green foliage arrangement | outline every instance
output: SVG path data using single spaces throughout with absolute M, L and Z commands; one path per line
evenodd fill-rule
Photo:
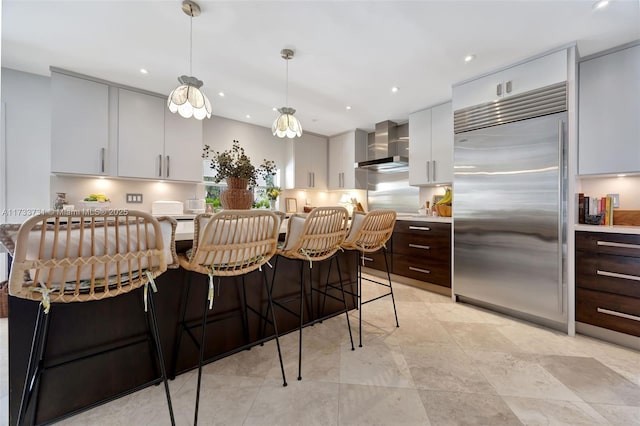
M 276 166 L 273 161 L 264 159 L 263 163 L 257 167 L 252 164 L 250 159 L 245 153 L 244 148 L 241 147 L 239 141 L 233 140 L 232 150 L 215 151 L 208 145 L 204 145 L 202 158 L 210 160 L 210 168 L 216 172 L 214 182 L 218 183 L 223 180 L 230 177 L 247 179 L 250 186 L 255 186 L 259 177 L 266 179 L 271 176 L 275 175 L 276 170 Z

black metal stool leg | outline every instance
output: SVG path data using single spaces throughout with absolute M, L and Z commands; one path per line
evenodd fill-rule
M 191 287 L 192 275 L 191 271 L 186 271 L 187 277 L 186 289 L 182 297 L 180 321 L 177 328 L 177 336 L 174 345 L 173 357 L 172 364 L 170 372 L 170 376 L 171 380 L 174 380 L 176 375 L 178 358 L 180 353 L 179 351 L 181 343 L 182 337 L 183 332 L 185 328 L 185 319 L 189 296 Z
M 320 314 L 321 317 L 324 317 L 325 308 L 326 304 L 327 294 L 329 287 L 329 283 L 331 271 L 332 263 L 335 257 L 331 257 L 329 260 L 329 266 L 327 275 L 327 279 L 325 289 L 323 293 L 323 299 L 322 306 Z
M 347 304 L 346 301 L 346 297 L 343 284 L 341 272 L 338 258 L 336 258 L 336 262 L 339 279 L 340 286 L 345 312 L 350 339 L 352 350 L 355 350 L 353 340 L 349 317 Z
M 272 292 L 274 287 L 277 269 L 279 256 L 276 254 L 273 269 L 273 277 L 271 285 L 268 289 L 268 293 L 272 296 Z M 266 334 L 267 321 L 264 321 L 260 337 L 262 340 Z M 268 304 L 266 313 L 264 318 L 268 318 L 270 310 L 274 312 L 272 304 Z M 263 343 L 260 344 L 263 346 Z
M 283 380 L 283 386 L 287 386 L 286 378 L 285 373 L 282 356 L 281 349 L 279 341 L 279 334 L 277 326 L 275 311 L 273 305 L 271 290 L 269 287 L 266 273 L 263 269 L 263 276 L 266 292 L 267 290 L 268 302 L 268 308 L 271 312 L 275 336 L 279 359 Z
M 175 421 L 170 392 L 167 379 L 167 375 L 162 350 L 157 322 L 157 318 L 154 299 L 153 292 L 149 292 L 149 314 L 151 318 L 152 325 L 151 329 L 156 350 L 156 354 L 159 364 L 166 395 L 169 412 L 172 426 L 175 426 Z
M 362 296 L 363 298 L 362 291 L 362 263 L 361 265 L 363 253 L 356 251 L 358 256 L 357 269 L 357 287 L 358 299 L 359 321 L 359 347 L 362 347 Z
M 204 360 L 204 356 L 205 340 L 206 332 L 207 316 L 209 308 L 209 302 L 206 296 L 204 299 L 204 305 L 202 323 L 201 339 L 200 343 L 199 352 L 198 375 L 197 380 L 197 386 L 196 399 L 194 419 L 194 426 L 198 425 L 197 424 L 199 405 L 200 394 L 201 384 L 202 368 Z M 215 304 L 215 296 L 213 301 Z
M 314 293 L 313 288 L 312 269 L 310 265 L 309 272 L 309 319 L 312 321 L 316 319 L 314 315 L 313 296 Z M 315 322 L 311 322 L 311 326 L 314 326 Z
M 389 267 L 387 257 L 386 249 L 387 248 L 383 247 L 383 255 L 385 259 L 385 264 L 390 291 L 393 305 L 395 318 L 396 322 L 396 327 L 399 327 L 398 319 L 395 301 L 392 285 L 391 279 L 389 271 Z
M 29 358 L 17 421 L 18 426 L 24 425 L 25 417 L 28 410 L 30 403 L 34 396 L 37 404 L 37 395 L 39 388 L 40 377 L 42 373 L 42 362 L 46 346 L 50 315 L 44 313 L 44 309 L 39 305 Z M 35 409 L 30 423 L 34 425 L 37 411 Z

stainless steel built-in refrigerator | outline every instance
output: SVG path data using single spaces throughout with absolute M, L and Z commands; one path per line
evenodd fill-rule
M 531 320 L 560 328 L 567 323 L 565 274 L 566 172 L 565 148 L 567 118 L 566 84 L 562 83 L 491 103 L 455 111 L 454 176 L 454 291 L 459 299 L 515 314 Z

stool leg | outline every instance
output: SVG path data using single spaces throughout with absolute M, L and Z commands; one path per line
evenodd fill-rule
M 326 284 L 325 289 L 323 295 L 323 299 L 322 306 L 320 314 L 321 317 L 324 317 L 325 308 L 326 304 L 327 294 L 329 287 L 329 283 L 332 264 L 334 257 L 329 258 L 329 265 Z
M 180 353 L 179 351 L 181 343 L 182 337 L 183 332 L 185 327 L 185 319 L 191 285 L 192 274 L 190 271 L 186 271 L 187 277 L 186 290 L 182 296 L 180 321 L 178 325 L 176 341 L 174 343 L 174 347 L 172 365 L 170 373 L 170 377 L 173 381 L 176 375 L 178 358 Z
M 167 401 L 171 422 L 172 426 L 175 426 L 175 420 L 172 405 L 170 392 L 168 384 L 165 366 L 159 334 L 153 292 L 150 292 L 149 303 L 149 313 L 151 317 L 152 326 L 151 329 L 156 350 L 156 354 L 160 367 L 162 378 L 164 385 Z
M 268 290 L 269 295 L 272 297 L 272 293 L 275 283 L 276 274 L 277 272 L 278 260 L 280 256 L 276 255 L 274 264 L 273 269 L 273 276 L 272 283 Z M 264 321 L 262 327 L 260 338 L 263 339 L 266 334 L 267 321 Z M 270 310 L 275 314 L 272 304 L 267 304 L 267 311 L 264 318 L 268 318 Z M 263 320 L 261 316 L 261 323 Z M 268 281 L 267 284 L 268 286 Z
M 17 425 L 23 425 L 25 421 L 25 417 L 31 401 L 35 394 L 35 407 L 30 424 L 35 424 L 35 418 L 37 414 L 37 403 L 40 379 L 42 372 L 42 362 L 46 346 L 50 314 L 45 314 L 43 308 L 39 305 L 31 348 L 29 358 L 17 421 Z
M 391 294 L 394 311 L 395 318 L 396 322 L 396 327 L 399 327 L 398 319 L 395 301 L 392 285 L 389 269 L 387 257 L 386 249 L 383 245 L 383 253 L 385 260 L 385 265 Z
M 263 276 L 266 292 L 267 290 L 268 302 L 268 308 L 271 312 L 276 342 L 281 369 L 283 380 L 283 386 L 287 386 L 282 356 L 281 349 L 279 341 L 279 334 L 277 326 L 275 311 L 273 307 L 273 303 L 271 291 L 269 287 L 266 272 L 263 268 Z
M 209 306 L 208 301 L 206 296 L 204 299 L 204 305 L 202 323 L 201 339 L 199 351 L 198 375 L 197 382 L 196 402 L 195 406 L 194 425 L 195 426 L 197 425 L 198 414 L 201 383 L 202 369 L 203 364 L 204 360 L 204 352 L 206 331 L 207 315 Z M 213 300 L 215 306 L 215 296 Z
M 311 321 L 315 320 L 313 302 L 313 293 L 314 295 L 313 288 L 312 269 L 310 266 L 309 271 L 309 317 Z M 315 325 L 312 321 L 311 326 Z
M 363 316 L 362 307 L 362 263 L 361 265 L 363 253 L 356 251 L 358 257 L 357 262 L 357 287 L 358 299 L 359 321 L 359 347 L 362 347 L 362 314 Z
M 302 347 L 302 338 L 303 320 L 304 314 L 303 316 L 304 300 L 304 273 L 305 261 L 300 261 L 301 265 L 300 284 L 300 313 L 299 336 L 299 362 L 298 375 L 297 379 L 300 380 L 302 379 L 301 374 L 301 369 Z
M 339 276 L 339 280 L 342 296 L 345 312 L 347 323 L 350 339 L 352 350 L 355 350 L 353 342 L 353 339 L 351 330 L 349 317 L 345 294 L 343 284 L 341 272 L 339 264 L 339 260 L 340 259 L 336 258 L 336 262 L 338 274 Z

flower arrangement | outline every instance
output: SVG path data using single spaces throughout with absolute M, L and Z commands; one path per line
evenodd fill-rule
M 267 198 L 270 200 L 277 200 L 277 198 L 282 192 L 281 188 L 279 187 L 268 187 L 266 191 Z
M 236 178 L 247 179 L 250 186 L 256 186 L 258 177 L 267 178 L 274 175 L 276 171 L 276 166 L 273 161 L 264 159 L 263 163 L 257 167 L 252 164 L 250 159 L 245 153 L 244 148 L 242 148 L 237 140 L 233 140 L 232 150 L 215 151 L 208 145 L 204 145 L 202 158 L 210 160 L 210 168 L 217 173 L 213 180 L 217 183 L 228 178 Z

